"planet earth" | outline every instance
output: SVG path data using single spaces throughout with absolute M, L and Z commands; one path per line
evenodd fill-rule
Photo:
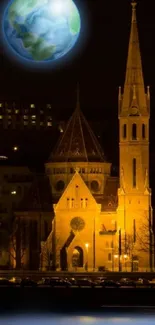
M 14 0 L 9 3 L 4 13 L 3 20 L 3 31 L 5 38 L 10 46 L 9 47 L 18 55 L 27 60 L 39 62 L 54 61 L 66 55 L 74 46 L 79 36 L 81 26 L 80 15 L 76 6 L 72 0 Z

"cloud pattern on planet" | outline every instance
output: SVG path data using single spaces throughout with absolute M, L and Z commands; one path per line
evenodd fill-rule
M 74 46 L 79 36 L 81 25 L 79 12 L 76 6 L 72 0 L 14 0 L 9 3 L 4 13 L 3 22 L 3 33 L 11 49 L 18 55 L 24 59 L 33 62 L 50 62 L 59 59 L 68 53 Z

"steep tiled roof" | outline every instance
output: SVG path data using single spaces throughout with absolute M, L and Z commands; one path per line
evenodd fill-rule
M 101 162 L 105 160 L 103 151 L 96 137 L 91 129 L 82 112 L 80 109 L 79 100 L 78 96 L 77 106 L 73 114 L 67 124 L 66 128 L 64 132 L 60 138 L 58 143 L 55 149 L 50 156 L 49 161 L 63 162 L 67 162 L 81 161 L 83 162 L 88 161 Z

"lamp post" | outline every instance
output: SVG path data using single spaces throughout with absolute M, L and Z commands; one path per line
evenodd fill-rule
M 85 243 L 86 250 L 87 254 L 86 263 L 86 271 L 88 271 L 88 255 L 89 243 Z
M 119 272 L 123 271 L 122 270 L 121 256 L 122 254 L 122 247 L 121 234 L 121 227 L 119 230 Z
M 116 231 L 117 227 L 116 220 L 112 220 L 111 222 L 113 226 L 114 224 L 114 229 L 112 229 L 112 246 L 111 244 L 112 252 L 112 271 L 114 271 L 114 232 Z
M 126 264 L 128 256 L 127 254 L 123 254 L 125 255 L 122 257 L 124 257 L 125 271 L 127 271 L 127 265 Z
M 94 227 L 93 232 L 93 271 L 95 271 L 96 263 L 96 250 L 95 252 L 96 246 L 96 229 L 95 216 L 94 217 L 94 225 L 93 229 Z
M 125 271 L 126 269 L 126 263 L 128 256 L 127 254 L 122 255 L 116 254 L 114 256 L 114 260 L 118 259 L 118 264 L 119 262 L 118 268 L 120 272 L 120 268 L 122 271 L 122 258 L 124 258 L 125 266 Z M 120 267 L 121 265 L 121 269 Z
M 152 221 L 152 213 L 151 208 L 150 197 L 149 199 L 149 256 L 150 272 L 154 271 L 153 270 L 153 236 Z
M 115 260 L 119 259 L 118 258 L 118 254 L 114 254 L 114 272 L 115 270 Z

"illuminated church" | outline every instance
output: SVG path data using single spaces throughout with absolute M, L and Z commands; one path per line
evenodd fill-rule
M 132 1 L 132 19 L 127 62 L 125 82 L 123 89 L 119 88 L 118 103 L 119 133 L 119 177 L 111 177 L 111 163 L 107 162 L 103 150 L 80 109 L 80 98 L 78 90 L 76 108 L 49 159 L 45 166 L 46 174 L 48 181 L 46 185 L 54 203 L 52 213 L 52 202 L 45 216 L 44 222 L 50 224 L 49 231 L 43 231 L 40 223 L 41 239 L 41 251 L 39 265 L 41 270 L 54 269 L 58 271 L 62 270 L 75 271 L 102 271 L 106 270 L 115 271 L 148 271 L 153 268 L 152 210 L 151 203 L 151 190 L 149 186 L 149 129 L 150 107 L 150 94 L 149 87 L 145 90 L 144 83 L 136 17 L 136 3 Z M 15 215 L 22 220 L 28 220 L 37 218 L 37 213 L 19 212 Z M 28 254 L 33 253 L 29 246 L 22 258 L 22 264 L 25 268 L 29 259 Z M 37 239 L 36 246 L 32 260 L 38 254 Z M 42 185 L 40 194 L 44 195 L 44 189 Z M 33 235 L 33 240 L 38 237 Z M 43 217 L 40 213 L 38 218 Z M 31 202 L 32 195 L 28 201 Z
M 48 256 L 52 256 L 52 262 L 57 270 L 80 271 L 88 270 L 133 271 L 148 271 L 153 266 L 151 247 L 152 243 L 151 226 L 152 222 L 151 191 L 149 185 L 149 133 L 150 99 L 149 86 L 145 92 L 136 16 L 136 3 L 132 1 L 132 19 L 124 89 L 119 88 L 118 105 L 119 131 L 119 178 L 111 176 L 111 163 L 107 162 L 103 151 L 80 109 L 79 94 L 77 100 L 77 106 L 63 134 L 45 166 L 46 172 L 49 177 L 53 197 L 57 198 L 54 206 L 54 218 L 52 222 L 52 230 L 46 241 L 42 242 L 41 269 L 47 269 L 48 263 Z

